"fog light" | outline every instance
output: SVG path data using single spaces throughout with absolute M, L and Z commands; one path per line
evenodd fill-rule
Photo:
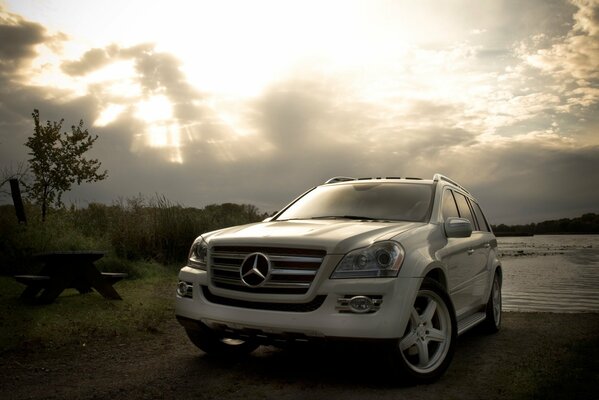
M 177 294 L 182 297 L 192 297 L 192 285 L 184 281 L 179 281 L 177 288 Z
M 348 304 L 350 308 L 353 312 L 360 313 L 366 313 L 372 310 L 374 305 L 372 301 L 369 297 L 363 296 L 355 296 L 350 299 Z
M 345 295 L 337 299 L 336 309 L 341 313 L 351 313 L 364 314 L 377 312 L 380 308 L 383 302 L 382 295 Z

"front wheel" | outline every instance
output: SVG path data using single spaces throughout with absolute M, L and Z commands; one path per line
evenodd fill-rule
M 259 347 L 259 343 L 252 340 L 242 340 L 224 337 L 213 331 L 207 327 L 202 327 L 199 329 L 185 329 L 188 337 L 193 344 L 205 353 L 231 357 L 244 355 L 250 353 Z
M 399 378 L 404 382 L 417 383 L 429 383 L 438 379 L 448 367 L 453 356 L 457 330 L 455 316 L 451 300 L 442 286 L 435 281 L 427 278 L 423 282 L 410 313 L 410 318 L 404 334 L 393 346 L 391 364 L 399 374 Z

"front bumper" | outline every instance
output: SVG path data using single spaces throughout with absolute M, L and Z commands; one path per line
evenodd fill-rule
M 186 328 L 193 328 L 194 320 L 214 329 L 228 332 L 234 336 L 238 334 L 250 333 L 256 336 L 271 337 L 292 337 L 309 339 L 320 338 L 372 339 L 394 339 L 403 336 L 413 302 L 420 284 L 421 278 L 333 279 L 327 279 L 318 283 L 303 299 L 290 300 L 282 296 L 265 295 L 259 299 L 249 294 L 234 293 L 228 297 L 220 291 L 210 288 L 207 272 L 184 267 L 179 274 L 179 279 L 192 285 L 191 298 L 177 295 L 176 302 L 176 316 Z M 345 296 L 374 296 L 383 300 L 377 312 L 360 314 L 347 312 L 338 308 L 338 300 Z M 233 301 L 218 305 L 209 294 L 213 294 L 221 299 L 231 297 Z M 316 301 L 316 306 L 304 307 Z M 277 304 L 284 306 L 277 309 Z

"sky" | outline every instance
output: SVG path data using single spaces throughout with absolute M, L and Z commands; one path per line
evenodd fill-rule
M 458 181 L 478 199 L 492 223 L 529 223 L 599 211 L 599 0 L 510 0 L 280 1 L 146 1 L 0 0 L 0 170 L 12 170 L 29 158 L 24 144 L 33 131 L 32 111 L 39 108 L 42 121 L 65 119 L 65 128 L 81 121 L 98 139 L 88 156 L 99 159 L 109 175 L 107 180 L 74 188 L 64 199 L 82 207 L 91 202 L 109 203 L 139 195 L 164 195 L 171 201 L 191 208 L 228 202 L 253 204 L 265 212 L 276 211 L 309 188 L 333 176 L 403 176 L 431 178 L 437 171 Z

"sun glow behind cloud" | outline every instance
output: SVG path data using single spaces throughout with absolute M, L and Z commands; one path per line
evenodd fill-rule
M 380 104 L 391 113 L 394 107 L 387 104 L 426 100 L 436 102 L 456 102 L 460 93 L 464 96 L 473 95 L 459 90 L 465 86 L 465 73 L 473 55 L 473 46 L 441 46 L 441 50 L 427 50 L 418 46 L 430 40 L 430 34 L 409 18 L 419 9 L 412 3 L 400 4 L 388 3 L 378 8 L 366 7 L 364 3 L 347 1 L 289 3 L 277 1 L 225 2 L 176 2 L 165 8 L 158 3 L 132 2 L 120 8 L 120 13 L 112 18 L 110 34 L 105 38 L 90 35 L 96 27 L 67 24 L 67 29 L 77 37 L 106 46 L 108 39 L 130 44 L 148 42 L 155 42 L 155 51 L 173 54 L 182 61 L 179 68 L 191 85 L 212 97 L 218 105 L 225 98 L 248 99 L 260 96 L 264 90 L 280 81 L 315 76 L 349 88 L 347 93 L 359 100 Z M 79 83 L 78 93 L 102 82 L 106 97 L 130 97 L 129 101 L 146 102 L 145 97 L 139 94 L 139 86 L 134 83 L 135 72 L 130 61 L 111 60 L 110 64 L 75 80 Z M 441 26 L 450 38 L 459 27 L 449 25 L 440 18 L 429 16 L 429 26 Z M 229 110 L 217 111 L 217 115 L 227 115 L 227 122 L 243 120 Z M 132 11 L 141 12 L 144 17 L 127 19 L 127 24 L 116 24 Z M 236 122 L 232 129 L 239 134 L 248 134 L 243 124 Z M 138 113 L 137 117 L 148 123 L 155 113 Z M 102 124 L 109 124 L 108 116 L 117 114 L 102 111 Z M 150 145 L 169 142 L 162 140 L 151 140 Z M 98 32 L 108 33 L 105 27 Z M 73 59 L 82 54 L 72 54 Z M 98 10 L 100 18 L 104 11 Z
M 538 172 L 553 167 L 553 176 L 568 176 L 569 184 L 595 168 L 599 106 L 598 0 L 505 2 L 498 0 L 474 3 L 464 0 L 284 1 L 144 1 L 8 0 L 0 24 L 0 63 L 0 143 L 0 163 L 14 156 L 7 148 L 21 148 L 32 106 L 41 108 L 44 118 L 93 121 L 93 132 L 99 134 L 98 155 L 108 168 L 122 172 L 113 177 L 118 193 L 162 185 L 164 192 L 189 193 L 188 199 L 249 201 L 287 199 L 313 181 L 331 174 L 411 174 L 425 176 L 437 170 L 478 185 L 501 180 L 512 189 L 512 177 L 530 176 L 530 182 L 541 182 L 547 174 Z M 508 215 L 523 198 L 513 188 L 511 204 L 504 190 L 492 196 Z M 564 197 L 547 188 L 544 196 L 530 198 L 531 210 L 546 199 Z M 293 177 L 289 185 L 272 185 L 280 176 Z M 178 180 L 191 180 L 198 184 L 175 187 Z M 573 186 L 571 192 L 582 193 L 589 185 Z M 267 183 L 255 187 L 255 176 Z M 588 192 L 589 205 L 598 197 Z M 152 182 L 141 183 L 145 173 Z

